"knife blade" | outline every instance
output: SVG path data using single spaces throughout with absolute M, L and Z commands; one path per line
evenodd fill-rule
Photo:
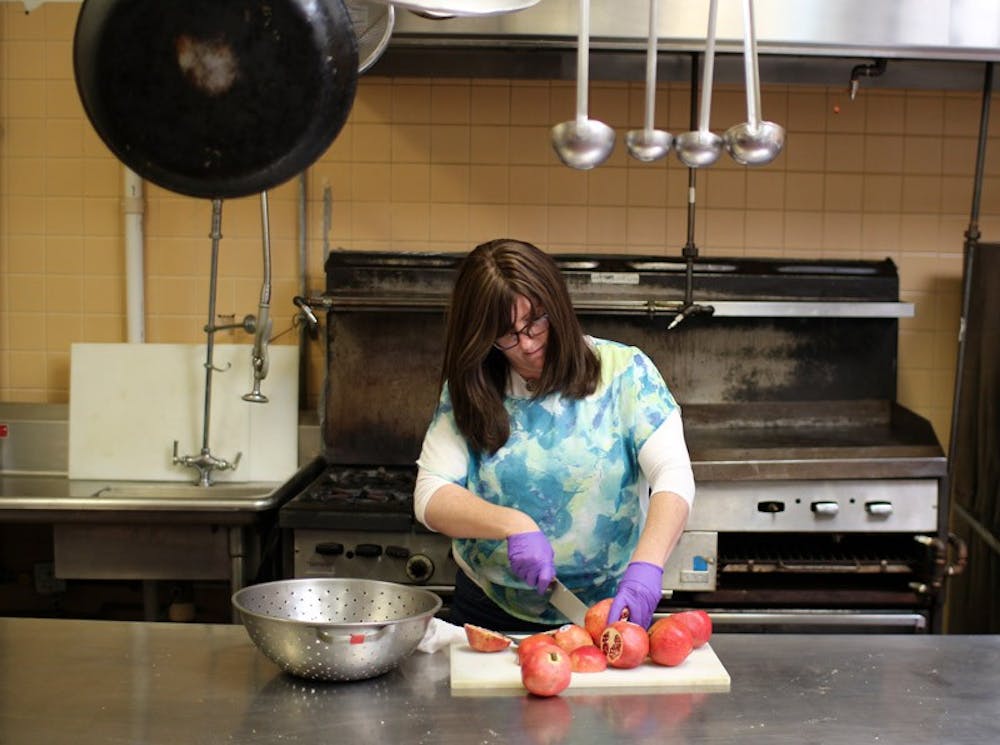
M 549 598 L 549 603 L 566 616 L 574 624 L 585 627 L 585 618 L 588 608 L 575 594 L 566 588 L 560 580 L 554 579 L 550 586 L 551 594 Z

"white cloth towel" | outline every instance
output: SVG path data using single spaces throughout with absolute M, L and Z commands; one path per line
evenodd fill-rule
M 452 624 L 437 618 L 432 618 L 423 637 L 416 648 L 419 652 L 433 653 L 454 643 L 466 641 L 466 636 L 464 627 Z

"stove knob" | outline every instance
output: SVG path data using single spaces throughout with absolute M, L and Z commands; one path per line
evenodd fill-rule
M 408 559 L 411 554 L 409 549 L 405 546 L 391 545 L 386 545 L 385 552 L 386 556 L 398 559 Z
M 874 517 L 885 518 L 889 517 L 893 512 L 893 504 L 889 501 L 869 501 L 865 503 L 865 509 L 868 514 Z
M 429 557 L 423 554 L 415 554 L 409 558 L 406 564 L 405 569 L 407 576 L 413 581 L 417 583 L 425 583 L 430 579 L 434 572 L 434 563 Z
M 316 554 L 327 556 L 337 556 L 344 553 L 344 547 L 342 543 L 336 542 L 322 542 L 315 545 L 314 550 Z
M 361 557 L 376 558 L 382 554 L 382 546 L 376 544 L 364 543 L 362 544 L 356 544 L 354 552 L 356 555 Z
M 819 517 L 835 517 L 839 512 L 839 505 L 837 502 L 828 500 L 818 501 L 812 502 L 810 506 L 812 511 Z

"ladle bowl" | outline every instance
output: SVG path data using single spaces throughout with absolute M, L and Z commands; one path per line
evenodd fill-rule
M 783 149 L 785 137 L 785 129 L 779 125 L 762 119 L 760 115 L 760 82 L 754 21 L 753 0 L 743 0 L 744 26 L 744 70 L 747 98 L 747 118 L 746 122 L 732 126 L 723 134 L 726 148 L 735 161 L 743 165 L 764 165 L 774 160 Z
M 669 132 L 654 129 L 653 124 L 655 103 L 657 52 L 658 36 L 657 32 L 658 4 L 659 0 L 649 0 L 649 19 L 647 44 L 644 128 L 626 132 L 625 140 L 630 155 L 641 162 L 652 162 L 666 156 L 673 142 L 673 137 Z
M 698 129 L 680 134 L 675 138 L 675 149 L 679 160 L 689 168 L 697 168 L 711 166 L 718 160 L 724 149 L 723 138 L 709 130 L 715 58 L 717 0 L 710 0 L 702 84 Z
M 719 158 L 724 150 L 724 143 L 722 137 L 710 131 L 695 130 L 677 135 L 674 145 L 678 159 L 689 168 L 707 167 L 713 165 Z
M 726 148 L 734 160 L 743 165 L 764 165 L 773 161 L 782 151 L 785 139 L 785 129 L 778 124 L 768 121 L 760 121 L 755 124 L 748 122 L 732 126 L 725 132 L 724 139 Z
M 626 132 L 625 140 L 630 155 L 641 162 L 652 162 L 664 157 L 668 154 L 674 139 L 670 133 L 662 130 L 653 129 L 651 130 L 639 129 Z
M 580 170 L 589 170 L 602 164 L 608 159 L 614 147 L 615 133 L 613 129 L 601 121 L 587 118 L 580 118 L 556 124 L 551 131 L 551 136 L 553 147 L 558 157 L 565 165 Z
M 579 18 L 577 60 L 577 91 L 576 114 L 574 119 L 555 125 L 551 131 L 551 141 L 556 154 L 565 165 L 580 170 L 588 170 L 600 165 L 608 159 L 614 147 L 615 133 L 607 124 L 588 118 L 589 52 L 590 18 L 590 0 L 579 0 Z

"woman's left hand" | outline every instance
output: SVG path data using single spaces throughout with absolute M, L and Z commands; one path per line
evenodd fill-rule
M 656 608 L 662 596 L 662 584 L 663 568 L 648 562 L 636 561 L 629 564 L 619 584 L 617 593 L 609 610 L 608 621 L 620 619 L 623 610 L 628 609 L 628 620 L 645 628 L 649 627 Z

